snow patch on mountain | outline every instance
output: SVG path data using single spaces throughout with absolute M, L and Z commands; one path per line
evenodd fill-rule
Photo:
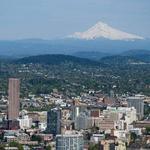
M 114 28 L 105 23 L 101 22 L 98 22 L 98 23 L 86 31 L 84 32 L 76 32 L 72 35 L 68 36 L 71 38 L 83 39 L 87 40 L 91 40 L 99 38 L 105 38 L 111 40 L 127 40 L 125 41 L 132 40 L 143 40 L 144 38 L 140 36 L 133 34 L 127 33 Z

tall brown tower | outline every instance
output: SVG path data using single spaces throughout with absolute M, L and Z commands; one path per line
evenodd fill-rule
M 20 83 L 19 79 L 14 78 L 10 78 L 9 81 L 8 97 L 8 120 L 14 120 L 18 118 L 19 116 L 20 102 L 19 103 L 20 88 Z

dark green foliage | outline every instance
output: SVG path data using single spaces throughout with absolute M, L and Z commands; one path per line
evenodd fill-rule
M 150 135 L 150 127 L 146 127 L 146 134 Z
M 19 150 L 23 150 L 23 146 L 20 144 L 16 142 L 10 142 L 9 145 L 11 147 L 17 147 L 18 149 Z
M 93 90 L 99 90 L 107 94 L 112 90 L 113 90 L 115 94 L 122 94 L 127 93 L 131 94 L 135 93 L 139 93 L 147 95 L 150 95 L 150 64 L 140 64 L 141 60 L 133 58 L 130 56 L 115 56 L 103 58 L 100 62 L 89 61 L 88 59 L 84 59 L 70 56 L 60 55 L 44 55 L 40 56 L 36 56 L 20 59 L 17 61 L 7 63 L 5 62 L 1 63 L 0 80 L 0 86 L 1 92 L 7 94 L 7 90 L 8 80 L 9 77 L 16 77 L 21 79 L 21 97 L 28 96 L 28 93 L 37 94 L 49 94 L 55 89 L 67 96 L 71 97 L 79 95 L 83 92 L 87 92 L 92 89 Z M 113 87 L 115 84 L 115 88 Z
M 95 51 L 78 51 L 80 52 L 76 52 L 72 55 L 75 56 L 82 58 L 85 58 L 93 60 L 99 60 L 104 57 L 112 55 L 107 53 Z
M 98 133 L 99 129 L 99 127 L 92 127 L 91 130 L 92 133 Z
M 90 144 L 89 148 L 87 149 L 90 150 L 99 150 L 99 144 Z
M 46 147 L 46 150 L 51 150 L 51 146 L 50 145 Z
M 133 132 L 131 132 L 131 141 L 135 142 L 136 138 L 137 140 L 137 135 Z
M 3 131 L 0 135 L 0 140 L 3 140 L 4 139 L 4 135 Z
M 44 55 L 32 56 L 24 58 L 21 59 L 16 61 L 18 63 L 22 63 L 26 64 L 31 63 L 35 64 L 36 63 L 43 64 L 54 65 L 58 65 L 64 63 L 68 63 L 73 64 L 71 63 L 84 65 L 88 66 L 86 65 L 98 65 L 99 63 L 97 62 L 82 58 L 83 59 L 76 57 L 67 55 L 55 54 L 50 54 L 52 55 L 48 54 L 50 55 Z
M 0 145 L 0 150 L 5 150 L 5 146 L 4 145 Z
M 119 67 L 130 64 L 131 63 L 137 63 L 141 62 L 141 60 L 137 58 L 130 56 L 124 56 L 116 55 L 118 56 L 113 56 L 105 57 L 100 60 L 100 62 L 111 66 L 114 65 L 118 67 L 119 65 Z
M 42 138 L 40 136 L 36 135 L 32 135 L 31 140 L 32 141 L 38 141 L 39 144 L 42 140 Z

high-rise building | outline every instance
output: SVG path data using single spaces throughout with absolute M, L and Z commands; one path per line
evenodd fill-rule
M 92 118 L 88 116 L 88 115 L 83 112 L 81 113 L 80 113 L 78 117 L 75 118 L 75 129 L 78 130 L 84 129 L 88 129 L 92 127 Z
M 19 103 L 20 88 L 20 83 L 19 79 L 14 78 L 10 78 L 9 81 L 8 97 L 8 120 L 16 120 L 19 116 L 20 102 Z
M 56 150 L 83 150 L 84 148 L 84 144 L 83 135 L 79 134 L 69 133 L 71 134 L 67 134 L 57 135 L 56 138 Z
M 50 109 L 47 114 L 47 132 L 54 135 L 62 133 L 61 132 L 61 110 L 57 109 L 59 110 L 55 109 Z
M 77 119 L 75 118 L 79 116 L 82 111 L 82 113 L 85 112 L 87 113 L 88 112 L 87 107 L 86 105 L 75 105 L 77 106 L 73 106 L 72 109 L 72 116 L 71 114 L 72 120 L 73 120 Z
M 127 101 L 128 103 L 128 107 L 134 107 L 136 109 L 137 115 L 137 116 L 139 120 L 143 118 L 144 114 L 144 98 L 137 96 L 133 97 L 128 97 Z

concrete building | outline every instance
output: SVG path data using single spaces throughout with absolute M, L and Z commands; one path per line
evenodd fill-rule
M 103 111 L 104 119 L 105 120 L 109 120 L 115 122 L 115 126 L 116 126 L 115 128 L 122 130 L 128 130 L 128 126 L 132 123 L 137 120 L 136 111 L 137 110 L 133 107 L 117 107 L 119 108 L 113 107 L 108 107 L 107 109 Z
M 113 130 L 113 135 L 120 139 L 124 139 L 124 141 L 127 137 L 127 132 L 124 130 Z
M 83 134 L 82 136 L 82 134 L 78 134 L 70 133 L 71 134 L 67 134 L 57 135 L 56 138 L 56 150 L 83 150 L 84 146 Z
M 47 127 L 47 122 L 45 123 L 39 123 L 39 128 L 41 131 L 45 131 Z
M 72 120 L 75 120 L 76 118 L 77 117 L 81 114 L 80 113 L 84 112 L 88 112 L 87 107 L 86 105 L 76 105 L 72 107 L 72 116 L 71 114 Z
M 100 150 L 115 150 L 115 144 L 114 140 L 101 140 L 100 143 Z
M 98 125 L 99 129 L 104 131 L 107 130 L 115 129 L 116 127 L 115 121 L 110 120 L 108 119 L 104 119 L 106 120 L 102 120 L 99 125 L 99 127 Z
M 90 139 L 91 142 L 94 143 L 98 144 L 100 141 L 105 139 L 105 134 L 93 134 Z
M 125 120 L 127 124 L 130 124 L 137 120 L 137 112 L 135 108 L 133 107 L 118 107 L 118 111 L 121 115 L 122 114 L 123 117 L 121 118 Z
M 9 81 L 8 97 L 8 120 L 16 120 L 19 116 L 20 102 L 19 103 L 20 88 L 20 83 L 19 79 L 14 78 L 10 78 Z
M 101 114 L 99 113 L 101 113 L 100 108 L 99 108 L 94 107 L 90 109 L 90 116 L 93 117 L 100 117 Z
M 136 97 L 129 97 L 127 98 L 128 106 L 129 107 L 134 107 L 136 110 L 138 119 L 141 120 L 143 118 L 144 114 L 144 98 L 139 96 L 134 96 Z
M 92 118 L 88 116 L 88 115 L 84 113 L 80 113 L 80 114 L 77 118 L 76 116 L 75 123 L 75 129 L 78 130 L 84 129 L 88 129 L 92 127 Z
M 6 100 L 2 98 L 1 100 L 0 98 L 0 113 L 7 113 L 7 100 Z
M 116 141 L 117 140 L 101 140 L 100 143 L 100 150 L 126 150 L 126 146 L 125 142 L 124 142 L 120 140 Z
M 141 136 L 142 134 L 142 129 L 140 128 L 134 128 L 130 130 L 131 133 L 135 133 L 136 135 Z
M 18 119 L 19 123 L 20 129 L 27 129 L 31 128 L 32 124 L 32 118 L 28 118 L 30 117 L 27 115 L 23 116 L 22 118 Z

